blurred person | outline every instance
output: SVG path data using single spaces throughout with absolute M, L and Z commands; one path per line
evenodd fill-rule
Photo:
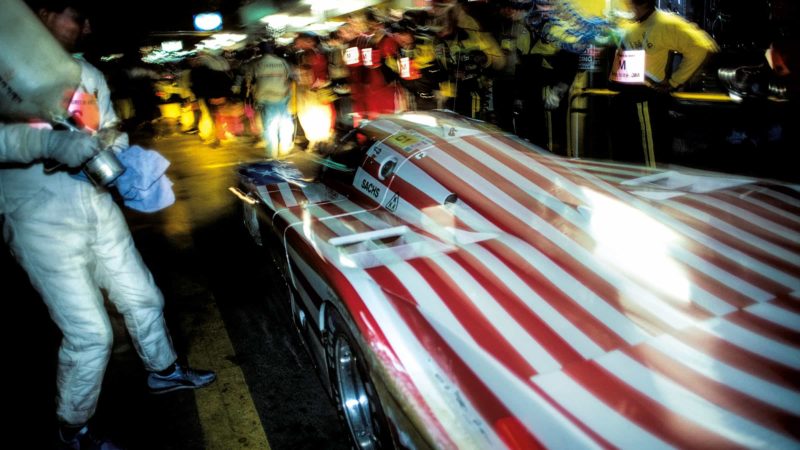
M 81 131 L 69 132 L 48 129 L 43 123 L 35 129 L 28 124 L 0 123 L 0 182 L 0 213 L 4 238 L 16 259 L 47 306 L 51 317 L 62 333 L 58 357 L 56 411 L 59 424 L 58 435 L 61 447 L 73 449 L 118 449 L 110 441 L 99 441 L 89 431 L 88 422 L 94 415 L 112 346 L 113 334 L 102 290 L 123 316 L 135 348 L 148 372 L 147 385 L 152 393 L 203 387 L 215 381 L 214 372 L 191 369 L 179 363 L 163 315 L 164 299 L 136 248 L 122 213 L 109 191 L 73 176 L 75 169 L 100 149 L 100 140 Z M 128 135 L 112 131 L 119 122 L 112 107 L 108 88 L 102 73 L 78 56 L 82 70 L 81 82 L 70 106 L 70 113 L 79 118 L 86 131 L 97 131 L 104 136 L 116 136 L 110 148 L 119 151 L 128 147 Z M 82 2 L 71 0 L 43 0 L 31 5 L 48 30 L 68 51 L 72 51 L 88 24 Z M 46 174 L 43 161 L 51 158 L 66 164 Z
M 232 93 L 233 79 L 230 72 L 231 68 L 229 63 L 223 56 L 204 51 L 189 59 L 191 89 L 197 98 L 200 114 L 198 121 L 199 134 L 202 139 L 213 147 L 217 147 L 227 138 L 223 121 L 223 109 Z
M 517 42 L 529 33 L 525 26 L 524 20 L 527 10 L 532 6 L 532 0 L 501 0 L 499 12 L 500 17 L 498 29 L 496 31 L 496 38 L 506 58 L 506 63 L 502 70 L 496 74 L 493 85 L 494 115 L 496 123 L 504 130 L 516 132 L 516 121 L 514 106 L 518 96 L 516 72 L 520 62 L 520 55 Z
M 634 18 L 633 23 L 625 28 L 611 76 L 613 80 L 620 81 L 613 87 L 620 92 L 614 101 L 618 115 L 617 121 L 620 129 L 614 136 L 616 141 L 612 146 L 612 154 L 615 159 L 640 162 L 652 167 L 658 162 L 668 162 L 671 154 L 671 137 L 669 133 L 668 116 L 670 93 L 683 87 L 699 70 L 709 55 L 717 51 L 717 46 L 713 39 L 696 25 L 680 16 L 656 8 L 656 0 L 626 0 Z M 644 57 L 643 73 L 640 81 L 622 82 L 619 67 L 626 54 L 636 58 L 639 51 Z M 675 53 L 682 55 L 676 67 L 673 58 Z
M 294 135 L 294 124 L 289 105 L 291 94 L 291 68 L 286 60 L 275 54 L 274 45 L 268 42 L 262 42 L 258 45 L 262 55 L 248 65 L 245 77 L 247 81 L 248 91 L 252 97 L 261 116 L 262 127 L 267 159 L 276 158 L 290 151 L 293 145 Z
M 473 118 L 483 118 L 489 106 L 489 96 L 492 86 L 490 72 L 502 70 L 506 63 L 506 58 L 498 43 L 490 33 L 482 28 L 477 20 L 469 15 L 459 3 L 452 0 L 434 1 L 434 25 L 438 31 L 437 56 L 448 73 L 448 80 L 442 87 L 443 107 Z
M 313 33 L 303 32 L 296 36 L 293 43 L 295 79 L 297 87 L 295 97 L 298 122 L 305 138 L 308 142 L 306 150 L 313 151 L 317 145 L 322 144 L 330 139 L 334 125 L 333 94 L 330 88 L 327 57 L 321 52 L 319 36 Z
M 335 114 L 335 126 L 337 134 L 347 133 L 353 126 L 352 88 L 350 82 L 350 69 L 346 57 L 348 51 L 358 34 L 353 24 L 346 22 L 330 34 L 325 46 L 329 62 L 329 74 L 331 81 L 331 88 L 335 96 L 334 104 Z
M 354 95 L 354 108 L 363 118 L 372 119 L 381 114 L 391 114 L 403 109 L 398 103 L 400 93 L 395 83 L 396 76 L 386 64 L 386 58 L 397 54 L 398 48 L 396 42 L 388 36 L 382 19 L 376 11 L 371 9 L 366 12 L 364 19 L 367 30 L 358 37 L 359 60 L 358 69 L 360 73 L 361 88 Z
M 399 47 L 398 54 L 387 56 L 387 66 L 394 71 L 399 78 L 400 83 L 409 94 L 408 105 L 408 110 L 430 110 L 438 108 L 439 83 L 447 80 L 445 71 L 436 57 L 434 41 L 429 37 L 416 33 L 416 25 L 408 19 L 402 19 L 390 26 L 391 36 L 397 43 Z
M 591 43 L 591 39 L 579 34 L 584 24 L 575 19 L 578 15 L 567 3 L 556 0 L 534 0 L 532 7 L 526 16 L 525 21 L 528 31 L 529 42 L 519 42 L 522 53 L 521 62 L 517 72 L 518 86 L 526 86 L 520 93 L 520 97 L 523 102 L 521 120 L 527 125 L 524 129 L 523 136 L 532 142 L 555 153 L 563 155 L 567 153 L 567 113 L 568 106 L 567 95 L 578 72 L 578 57 Z

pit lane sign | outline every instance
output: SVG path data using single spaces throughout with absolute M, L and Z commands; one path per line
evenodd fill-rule
M 633 84 L 644 84 L 645 80 L 645 50 L 619 50 L 616 54 L 612 68 L 610 79 L 615 82 Z

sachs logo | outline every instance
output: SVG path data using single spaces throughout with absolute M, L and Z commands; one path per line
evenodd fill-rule
M 366 192 L 371 195 L 375 198 L 377 198 L 380 192 L 380 187 L 377 186 L 370 182 L 365 179 L 361 181 L 361 188 Z

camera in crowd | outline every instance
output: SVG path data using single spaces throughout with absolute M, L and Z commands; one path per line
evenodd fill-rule
M 765 65 L 757 66 L 743 66 L 735 68 L 722 68 L 718 69 L 718 77 L 722 84 L 728 91 L 732 99 L 736 101 L 742 101 L 746 99 L 764 99 L 769 98 L 786 99 L 788 95 L 787 89 L 784 85 L 780 84 L 769 67 Z

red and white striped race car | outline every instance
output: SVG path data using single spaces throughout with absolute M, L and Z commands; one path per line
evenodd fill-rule
M 386 116 L 361 126 L 339 150 L 326 157 L 298 157 L 291 161 L 257 163 L 239 168 L 241 186 L 234 191 L 244 200 L 247 224 L 255 237 L 280 246 L 291 290 L 294 318 L 348 424 L 357 448 L 606 448 L 800 448 L 800 194 L 798 186 L 689 170 L 668 170 L 557 157 L 485 125 L 444 111 Z

